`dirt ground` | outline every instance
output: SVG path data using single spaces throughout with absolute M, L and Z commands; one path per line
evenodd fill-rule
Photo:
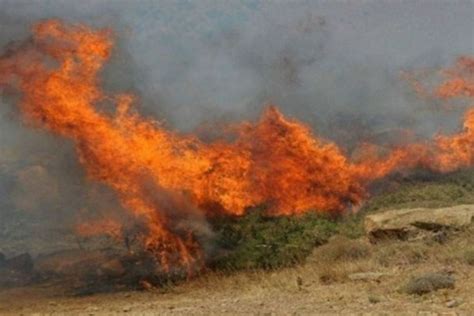
M 389 315 L 393 314 L 442 315 L 468 315 L 474 313 L 474 267 L 465 265 L 447 267 L 455 271 L 456 285 L 454 289 L 439 290 L 422 296 L 406 294 L 398 290 L 403 282 L 410 276 L 427 271 L 438 271 L 447 268 L 443 264 L 417 264 L 405 267 L 393 267 L 383 270 L 387 275 L 379 280 L 345 281 L 325 284 L 320 281 L 320 275 L 311 261 L 306 266 L 271 272 L 242 272 L 228 276 L 213 273 L 175 287 L 164 290 L 153 289 L 148 291 L 110 293 L 79 297 L 63 294 L 64 286 L 48 285 L 4 290 L 0 292 L 0 315 L 44 314 L 48 315 L 75 314 L 86 315 L 117 314 L 150 315 L 304 315 L 327 314 L 366 314 Z
M 44 283 L 35 286 L 0 289 L 0 315 L 111 315 L 120 314 L 143 315 L 330 315 L 338 314 L 407 315 L 474 315 L 474 267 L 473 263 L 474 227 L 463 231 L 454 233 L 441 243 L 428 240 L 403 241 L 393 240 L 373 244 L 365 237 L 353 241 L 341 236 L 335 236 L 326 244 L 316 248 L 303 265 L 272 271 L 251 271 L 228 273 L 210 272 L 178 285 L 139 291 L 126 291 L 79 296 L 72 294 L 69 282 Z M 407 294 L 404 288 L 411 278 L 434 272 L 449 274 L 455 279 L 454 288 L 442 289 L 421 295 Z M 354 272 L 378 276 L 353 280 Z

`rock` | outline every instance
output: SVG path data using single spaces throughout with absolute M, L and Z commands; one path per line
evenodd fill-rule
M 127 306 L 123 308 L 122 311 L 125 312 L 130 312 L 132 310 L 131 306 Z
M 444 273 L 428 273 L 412 279 L 406 284 L 405 288 L 405 292 L 409 294 L 417 294 L 419 295 L 424 294 L 441 289 L 450 289 L 454 288 L 455 280 L 451 275 Z
M 353 281 L 377 281 L 381 279 L 381 278 L 385 276 L 389 276 L 391 274 L 379 272 L 364 272 L 362 273 L 355 273 L 349 274 L 348 278 Z
M 6 257 L 1 251 L 0 254 L 0 267 L 1 267 L 5 264 L 6 258 Z
M 446 302 L 446 306 L 449 308 L 453 308 L 459 306 L 462 302 L 455 299 L 453 299 Z
M 364 226 L 370 240 L 375 242 L 381 239 L 400 239 L 402 240 L 415 239 L 426 236 L 430 236 L 439 242 L 444 242 L 446 238 L 441 232 L 448 230 L 465 228 L 473 222 L 474 218 L 474 205 L 460 205 L 458 206 L 433 209 L 420 208 L 392 210 L 366 216 Z

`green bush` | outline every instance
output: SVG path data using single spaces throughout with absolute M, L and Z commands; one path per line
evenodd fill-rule
M 251 210 L 246 216 L 229 219 L 216 219 L 213 224 L 217 233 L 216 240 L 216 252 L 210 264 L 214 268 L 223 269 L 250 269 L 259 268 L 270 269 L 292 265 L 303 261 L 311 252 L 315 246 L 325 243 L 329 237 L 337 232 L 337 223 L 329 218 L 312 212 L 300 216 L 284 217 L 268 217 L 263 208 Z

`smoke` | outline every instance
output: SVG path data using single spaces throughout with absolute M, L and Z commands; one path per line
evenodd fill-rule
M 399 70 L 421 69 L 435 70 L 449 64 L 459 55 L 474 53 L 472 12 L 474 4 L 470 1 L 420 1 L 415 4 L 410 1 L 332 1 L 79 1 L 4 1 L 0 2 L 0 47 L 28 38 L 30 26 L 39 19 L 55 17 L 70 21 L 110 27 L 114 30 L 118 45 L 103 75 L 106 88 L 113 91 L 129 90 L 140 96 L 141 111 L 164 121 L 173 128 L 189 131 L 206 122 L 239 120 L 254 117 L 266 102 L 276 103 L 288 114 L 308 123 L 316 131 L 350 150 L 356 142 L 373 135 L 408 128 L 421 136 L 432 135 L 434 131 L 455 129 L 462 108 L 444 115 L 432 110 L 428 100 L 420 100 L 399 77 Z M 111 192 L 104 188 L 86 181 L 82 170 L 78 166 L 72 146 L 68 142 L 22 126 L 14 108 L 3 97 L 0 101 L 0 213 L 2 225 L 8 226 L 22 214 L 43 218 L 47 227 L 56 221 L 63 221 L 82 208 L 94 213 L 99 210 L 120 207 Z
M 399 70 L 410 68 L 439 68 L 446 65 L 460 54 L 467 54 L 473 51 L 472 32 L 474 25 L 470 13 L 474 7 L 472 1 L 459 1 L 450 4 L 440 1 L 422 1 L 415 5 L 408 1 L 364 2 L 330 1 L 198 1 L 84 1 L 79 3 L 53 0 L 37 2 L 1 1 L 2 25 L 0 44 L 26 36 L 30 24 L 38 19 L 55 17 L 98 26 L 111 26 L 120 40 L 115 59 L 108 67 L 105 77 L 110 88 L 138 90 L 144 107 L 177 128 L 189 130 L 206 120 L 255 115 L 266 101 L 276 102 L 290 114 L 308 121 L 323 132 L 328 128 L 324 122 L 331 121 L 341 113 L 368 114 L 379 121 L 382 126 L 388 121 L 403 122 L 409 117 L 413 127 L 419 125 L 412 119 L 414 98 L 410 98 L 407 87 L 397 83 Z

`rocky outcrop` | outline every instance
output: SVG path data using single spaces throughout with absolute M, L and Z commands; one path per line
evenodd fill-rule
M 366 216 L 365 221 L 365 229 L 369 239 L 373 242 L 383 239 L 392 239 L 394 238 L 403 240 L 416 239 L 429 236 L 433 238 L 437 241 L 442 241 L 443 239 L 441 235 L 448 231 L 461 229 L 471 225 L 474 220 L 474 205 L 460 205 L 456 206 L 433 209 L 420 208 L 392 210 Z

